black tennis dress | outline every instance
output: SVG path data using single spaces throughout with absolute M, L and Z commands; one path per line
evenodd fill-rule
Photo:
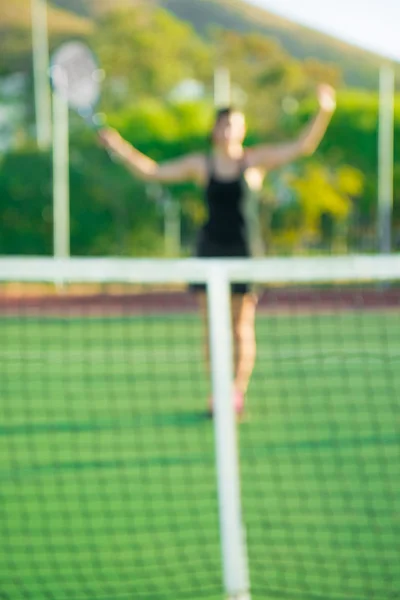
M 245 172 L 247 168 L 246 159 L 242 159 L 239 164 L 240 169 L 237 178 L 230 180 L 224 180 L 217 177 L 215 173 L 214 161 L 210 156 L 209 163 L 209 176 L 205 194 L 205 198 L 208 211 L 208 220 L 200 232 L 197 243 L 196 256 L 200 258 L 249 258 L 259 254 L 260 243 L 258 211 L 258 200 L 246 181 Z M 239 283 L 232 286 L 233 293 L 244 294 L 250 292 L 250 285 Z M 196 290 L 204 289 L 204 286 L 191 286 Z

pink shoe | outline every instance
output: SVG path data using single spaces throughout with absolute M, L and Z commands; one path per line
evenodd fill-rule
M 235 411 L 238 416 L 240 416 L 243 414 L 245 405 L 245 398 L 244 393 L 239 391 L 240 390 L 235 390 L 234 393 L 234 403 Z
M 240 416 L 244 413 L 245 398 L 244 393 L 234 389 L 233 398 L 233 402 L 236 414 Z M 214 398 L 210 397 L 208 403 L 208 413 L 212 418 L 213 414 L 213 399 Z

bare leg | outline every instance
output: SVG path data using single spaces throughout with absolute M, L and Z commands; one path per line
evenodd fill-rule
M 246 393 L 254 367 L 256 355 L 255 316 L 257 300 L 251 293 L 246 295 L 233 295 L 231 307 L 232 309 L 232 326 L 234 350 L 233 362 L 235 381 L 235 389 L 244 394 Z M 208 372 L 210 375 L 210 355 L 207 298 L 206 293 L 198 293 L 197 296 L 204 326 L 204 351 Z
M 255 296 L 251 294 L 242 296 L 238 295 L 234 295 L 232 299 L 232 317 L 233 321 L 232 328 L 234 340 L 234 358 L 235 388 L 244 395 L 247 391 L 252 373 L 255 365 L 256 353 L 255 319 L 257 300 Z

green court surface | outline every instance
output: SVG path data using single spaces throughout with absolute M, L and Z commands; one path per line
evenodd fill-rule
M 157 317 L 1 317 L 0 326 L 0 600 L 128 600 L 223 599 L 215 468 L 213 425 L 204 415 L 209 389 L 202 356 L 201 323 L 191 315 Z M 258 358 L 248 398 L 248 417 L 239 427 L 243 502 L 253 598 L 273 600 L 388 600 L 400 598 L 400 437 L 399 428 L 400 366 L 400 320 L 398 312 L 343 312 L 335 314 L 260 315 L 257 322 Z

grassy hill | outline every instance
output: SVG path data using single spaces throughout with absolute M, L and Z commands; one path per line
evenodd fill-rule
M 275 38 L 293 56 L 299 59 L 314 58 L 337 65 L 343 73 L 345 82 L 350 86 L 376 89 L 378 82 L 378 70 L 381 62 L 378 56 L 341 42 L 326 35 L 294 23 L 248 3 L 244 0 L 49 0 L 49 21 L 52 40 L 70 36 L 84 36 L 90 32 L 94 20 L 106 11 L 120 7 L 128 7 L 142 3 L 159 5 L 170 11 L 179 18 L 190 23 L 202 36 L 208 37 L 213 27 L 217 27 L 244 32 L 255 32 Z M 13 0 L 0 5 L 0 46 L 2 50 L 0 61 L 0 73 L 15 70 L 22 67 L 27 58 L 26 53 L 30 46 L 30 0 Z M 397 70 L 400 76 L 400 64 Z
M 53 5 L 85 17 L 96 17 L 110 10 L 117 8 L 128 8 L 143 3 L 148 4 L 160 4 L 159 0 L 50 0 Z M 200 1 L 198 0 L 192 0 L 193 3 Z
M 191 23 L 195 29 L 204 35 L 214 26 L 245 32 L 256 32 L 273 37 L 293 56 L 300 59 L 315 58 L 327 62 L 335 63 L 342 70 L 346 83 L 355 87 L 377 88 L 378 72 L 381 61 L 378 56 L 360 49 L 298 24 L 294 23 L 265 10 L 249 4 L 243 0 L 160 0 L 161 5 L 174 13 L 180 18 Z M 400 65 L 398 70 L 400 75 Z
M 72 10 L 81 15 L 95 17 L 107 10 L 120 6 L 131 6 L 142 2 L 158 4 L 169 10 L 179 18 L 188 22 L 201 34 L 207 38 L 213 26 L 244 32 L 255 32 L 275 38 L 293 56 L 300 59 L 314 58 L 337 65 L 343 72 L 345 82 L 352 87 L 377 88 L 378 72 L 381 60 L 378 56 L 337 40 L 326 35 L 292 22 L 263 9 L 254 6 L 243 0 L 52 0 L 53 4 Z M 398 70 L 400 76 L 400 64 Z
M 30 68 L 32 47 L 31 34 L 31 11 L 30 6 L 31 0 L 12 0 L 12 2 L 0 3 L 0 75 L 11 73 L 15 71 L 25 71 Z M 49 5 L 48 19 L 50 34 L 50 42 L 52 46 L 69 37 L 85 37 L 93 30 L 93 22 L 69 11 Z

